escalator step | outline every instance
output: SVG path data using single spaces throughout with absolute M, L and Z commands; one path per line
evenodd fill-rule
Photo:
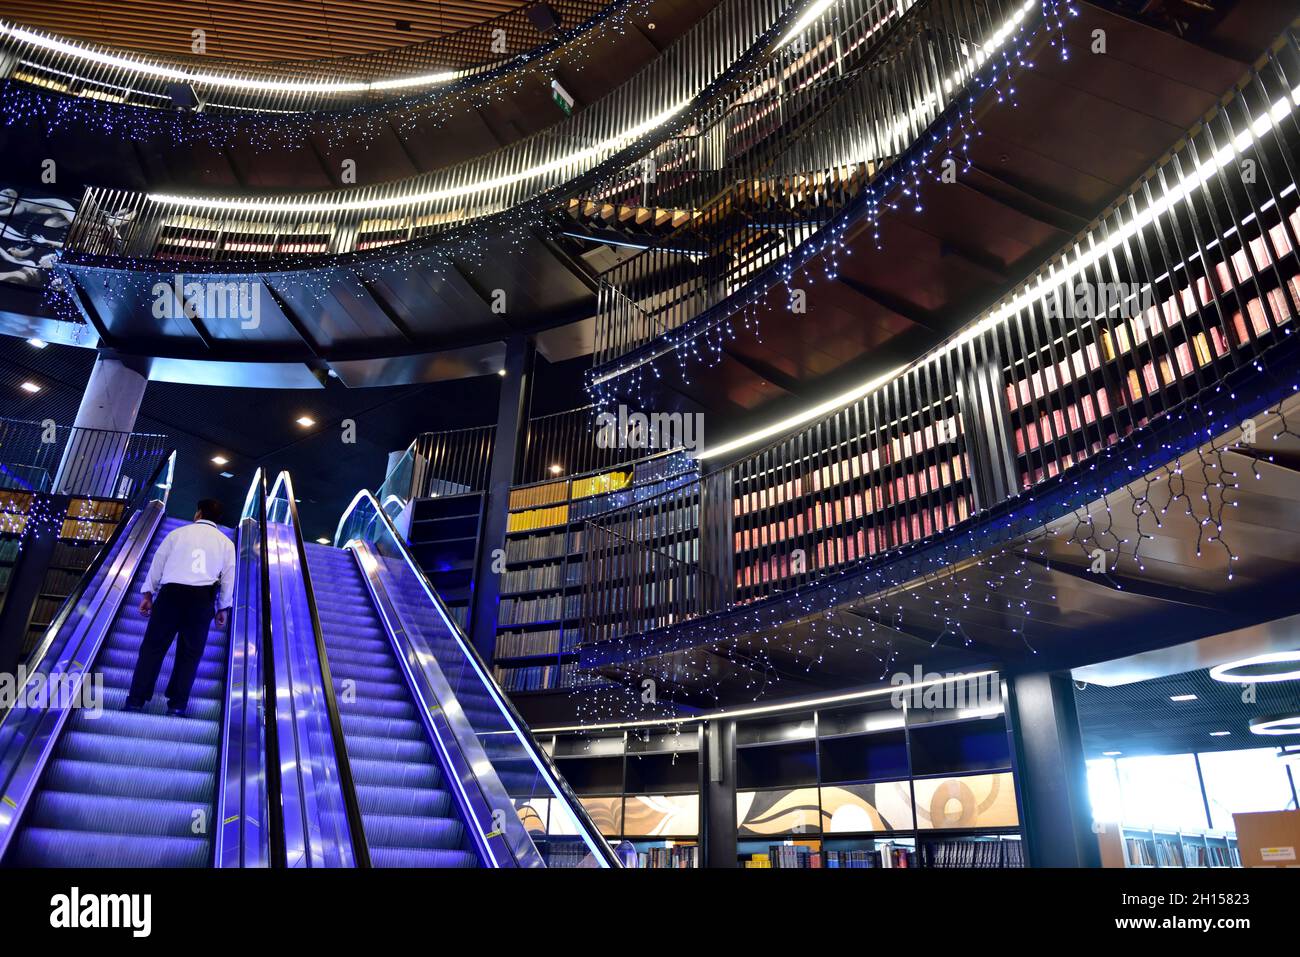
M 480 866 L 474 853 L 462 850 L 436 850 L 412 848 L 391 848 L 379 846 L 370 846 L 369 853 L 372 865 L 376 867 L 389 868 L 472 868 Z
M 392 787 L 364 785 L 357 787 L 358 804 L 364 814 L 417 815 L 439 817 L 446 817 L 453 812 L 451 796 L 445 791 L 436 789 Z
M 31 811 L 31 826 L 72 831 L 94 831 L 110 820 L 122 831 L 137 835 L 159 835 L 175 837 L 188 837 L 203 835 L 213 826 L 211 805 L 185 801 L 107 796 L 84 792 L 72 793 L 46 789 L 36 796 Z M 166 776 L 166 772 L 140 771 L 141 777 Z
M 207 837 L 175 837 L 59 830 L 29 826 L 16 836 L 12 859 L 17 866 L 62 867 L 203 867 L 209 863 L 211 844 Z

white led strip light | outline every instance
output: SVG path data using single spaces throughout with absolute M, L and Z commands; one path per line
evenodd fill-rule
M 6 23 L 0 22 L 0 37 L 8 36 L 36 47 L 97 64 L 164 79 L 194 83 L 202 85 L 248 91 L 305 93 L 312 94 L 358 93 L 444 84 L 466 75 L 470 71 L 453 71 L 376 81 L 334 81 L 324 82 L 261 80 L 240 78 L 199 71 L 186 70 L 91 49 L 82 45 Z
M 1020 294 L 1005 302 L 931 353 L 914 362 L 879 376 L 839 396 L 742 436 L 701 452 L 696 458 L 705 459 L 727 454 L 765 439 L 780 435 L 864 397 L 904 372 L 958 348 L 985 333 L 1016 313 L 1040 303 L 1102 260 L 1190 195 L 1294 112 L 1300 101 L 1300 86 L 1295 86 L 1289 95 L 1274 102 L 1268 112 L 1256 118 L 1249 126 L 1209 158 L 1184 175 L 1148 207 L 1108 237 L 1093 244 L 1085 252 L 1076 243 L 1073 259 L 1067 267 L 1051 274 L 1047 281 L 1040 278 Z
M 149 194 L 147 198 L 151 202 L 162 205 L 186 206 L 195 209 L 268 213 L 369 211 L 457 198 L 492 190 L 534 177 L 541 176 L 567 166 L 579 164 L 607 152 L 613 152 L 670 119 L 685 108 L 691 100 L 685 99 L 654 116 L 598 144 L 524 170 L 491 179 L 449 188 L 393 196 L 379 199 L 341 201 L 284 202 L 268 200 L 236 200 L 208 197 L 189 197 L 170 194 Z

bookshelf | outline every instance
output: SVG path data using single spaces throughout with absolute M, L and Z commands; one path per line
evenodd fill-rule
M 463 630 L 467 630 L 476 560 L 483 516 L 484 497 L 481 492 L 421 497 L 413 503 L 407 536 L 413 555 L 446 605 L 449 612 Z
M 1000 705 L 922 710 L 883 697 L 868 704 L 744 722 L 737 726 L 737 816 L 739 864 L 751 868 L 1025 867 L 1008 725 Z
M 1103 867 L 1137 868 L 1242 867 L 1236 834 L 1211 831 L 1190 831 L 1109 824 L 1097 825 Z
M 1233 364 L 1233 351 L 1259 349 L 1290 330 L 1284 329 L 1300 307 L 1300 278 L 1291 235 L 1300 235 L 1300 211 L 1273 206 L 1234 232 L 1230 242 L 1214 244 L 1205 260 L 1150 289 L 1156 301 L 1131 304 L 1118 315 L 1076 323 L 1062 339 L 1046 344 L 1006 369 L 1005 396 L 1020 483 L 1025 489 L 1102 450 L 1177 403 L 1182 386 L 1212 381 Z
M 584 641 L 584 552 L 589 520 L 605 512 L 657 494 L 665 481 L 691 470 L 693 464 L 680 452 L 663 452 L 600 471 L 516 487 L 511 490 L 493 662 L 496 679 L 506 691 L 514 693 L 552 692 L 571 688 L 590 678 L 580 674 L 576 665 L 579 646 Z
M 700 866 L 701 731 L 696 728 L 679 732 L 617 732 L 586 735 L 560 735 L 542 739 L 542 746 L 551 754 L 559 770 L 604 835 L 609 841 L 629 840 L 636 848 L 640 868 L 691 868 Z M 542 817 L 531 809 L 526 820 L 535 833 L 542 832 Z

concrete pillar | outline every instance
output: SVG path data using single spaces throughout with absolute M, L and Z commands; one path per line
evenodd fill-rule
M 1013 734 L 1022 826 L 1030 867 L 1100 867 L 1100 849 L 1097 836 L 1092 830 L 1092 815 L 1088 796 L 1086 767 L 1072 683 L 1069 674 L 1040 673 L 1017 676 L 1007 681 L 1009 713 Z
M 147 369 L 139 364 L 102 356 L 97 358 L 86 387 L 54 480 L 53 493 L 60 494 L 120 497 L 121 493 L 132 494 L 136 490 L 119 488 L 119 476 L 147 383 Z

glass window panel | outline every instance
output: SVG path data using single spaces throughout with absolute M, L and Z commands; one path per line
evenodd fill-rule
M 1123 804 L 1116 764 L 1113 758 L 1092 759 L 1087 762 L 1087 773 L 1089 796 L 1093 820 L 1101 822 L 1126 823 L 1123 819 Z
M 1116 763 L 1123 806 L 1122 823 L 1133 826 L 1200 831 L 1208 827 L 1194 756 L 1189 754 L 1119 758 Z
M 1295 808 L 1294 799 L 1284 763 L 1272 747 L 1230 751 L 1202 753 L 1199 757 L 1212 817 L 1211 828 L 1223 831 L 1236 831 L 1231 814 L 1238 812 L 1275 811 Z

